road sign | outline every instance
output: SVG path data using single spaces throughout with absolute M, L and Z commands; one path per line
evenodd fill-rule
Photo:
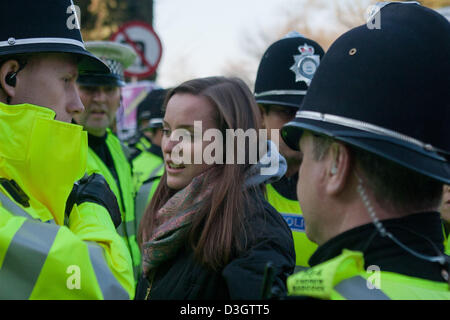
M 111 40 L 117 42 L 129 45 L 134 48 L 138 56 L 135 63 L 126 70 L 125 71 L 125 76 L 130 77 L 135 77 L 142 79 L 149 77 L 155 72 L 157 68 L 162 55 L 162 46 L 159 38 L 153 29 L 152 26 L 147 23 L 139 21 L 131 21 L 121 26 L 117 32 L 112 35 Z

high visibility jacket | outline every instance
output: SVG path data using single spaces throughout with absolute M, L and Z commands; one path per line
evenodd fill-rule
M 304 221 L 299 203 L 297 200 L 291 200 L 282 196 L 276 190 L 272 185 L 267 185 L 267 200 L 283 217 L 291 229 L 293 237 L 296 256 L 296 265 L 302 267 L 308 267 L 308 260 L 317 248 L 317 245 L 308 239 L 305 233 Z
M 119 139 L 107 128 L 106 144 L 111 154 L 119 181 L 119 186 L 113 175 L 100 157 L 90 147 L 88 151 L 87 168 L 87 174 L 99 173 L 104 176 L 111 189 L 117 197 L 122 216 L 122 224 L 117 228 L 117 232 L 122 236 L 128 247 L 132 258 L 135 278 L 141 273 L 141 254 L 136 239 L 137 226 L 135 221 L 134 200 L 135 188 L 133 182 L 131 167 L 125 154 Z
M 141 137 L 137 143 L 136 144 L 136 148 L 142 151 L 148 150 L 151 146 L 151 144 L 149 140 L 145 137 Z
M 131 162 L 135 158 L 143 151 L 144 151 L 148 150 L 151 146 L 151 142 L 144 136 L 134 136 L 128 140 L 123 141 L 123 142 L 129 150 L 130 152 L 128 160 Z
M 450 237 L 448 237 L 448 236 L 445 225 L 444 226 L 444 221 L 442 221 L 442 230 L 444 241 L 444 253 L 448 255 L 449 255 L 450 251 L 449 245 L 450 243 Z
M 108 212 L 100 205 L 86 202 L 73 208 L 66 227 L 64 223 L 66 201 L 75 181 L 81 178 L 85 172 L 87 148 L 87 136 L 80 126 L 54 120 L 55 114 L 52 110 L 27 104 L 10 106 L 0 103 L 0 178 L 5 179 L 0 186 L 0 299 L 129 299 L 134 297 L 134 285 L 130 255 L 123 241 L 115 230 Z M 18 187 L 27 196 L 20 198 L 6 186 L 5 180 L 14 180 Z
M 161 157 L 147 150 L 143 150 L 135 157 L 131 160 L 133 165 L 133 177 L 136 189 L 137 192 L 144 182 L 150 178 L 154 176 L 155 172 L 154 171 L 162 165 L 164 161 Z
M 445 247 L 445 253 L 448 255 L 450 255 L 450 238 L 449 236 L 446 240 Z
M 136 217 L 137 221 L 141 221 L 146 209 L 150 202 L 156 190 L 161 178 L 164 173 L 165 168 L 163 162 L 153 170 L 146 181 L 142 184 L 138 191 L 136 195 L 135 203 L 136 211 Z
M 137 189 L 135 201 L 135 208 L 137 225 L 138 227 L 147 206 L 150 202 L 162 176 L 164 173 L 164 162 L 162 158 L 144 149 L 138 156 L 133 159 L 133 177 L 135 181 L 135 185 Z
M 386 272 L 373 269 L 364 270 L 364 262 L 363 253 L 356 251 L 352 251 L 344 249 L 341 255 L 334 258 L 305 271 L 301 271 L 290 276 L 287 281 L 288 295 L 293 296 L 307 296 L 320 299 L 339 300 L 385 300 L 389 299 L 410 300 L 450 300 L 450 293 L 449 284 L 445 282 L 439 282 L 407 276 L 392 272 Z

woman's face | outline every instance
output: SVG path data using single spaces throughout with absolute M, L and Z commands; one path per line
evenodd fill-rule
M 208 99 L 204 97 L 186 93 L 177 93 L 172 96 L 168 102 L 163 123 L 162 149 L 164 156 L 165 167 L 167 175 L 167 184 L 169 188 L 177 190 L 183 189 L 191 182 L 193 178 L 199 175 L 205 171 L 211 166 L 204 163 L 203 158 L 203 151 L 210 142 L 202 142 L 202 135 L 205 130 L 218 127 L 214 118 L 216 112 L 214 107 Z

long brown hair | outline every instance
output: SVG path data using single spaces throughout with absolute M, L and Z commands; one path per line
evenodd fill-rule
M 188 243 L 193 249 L 196 258 L 203 264 L 215 270 L 224 266 L 235 256 L 246 249 L 251 242 L 252 234 L 246 226 L 249 206 L 254 207 L 263 207 L 258 197 L 251 195 L 252 189 L 263 189 L 263 185 L 247 189 L 244 188 L 245 172 L 248 167 L 249 143 L 246 143 L 246 164 L 240 164 L 216 164 L 206 172 L 204 181 L 208 185 L 213 185 L 213 190 L 210 197 L 205 201 L 205 205 L 197 212 L 191 226 L 188 238 Z M 238 78 L 210 77 L 187 81 L 170 91 L 167 96 L 164 105 L 165 107 L 172 96 L 178 93 L 186 93 L 206 97 L 217 110 L 216 120 L 217 128 L 225 135 L 226 129 L 258 130 L 262 128 L 262 119 L 257 105 L 251 92 L 246 84 Z M 140 247 L 151 238 L 152 233 L 157 227 L 154 220 L 155 215 L 176 191 L 169 188 L 166 181 L 166 173 L 164 173 L 152 199 L 143 216 L 140 226 L 138 236 Z

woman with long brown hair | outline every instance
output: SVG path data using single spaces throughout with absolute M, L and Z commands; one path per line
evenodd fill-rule
M 258 157 L 256 164 L 250 161 L 255 151 L 251 142 L 230 145 L 229 132 L 238 129 L 260 132 L 262 122 L 258 108 L 251 92 L 242 80 L 236 78 L 212 77 L 187 81 L 169 92 L 165 102 L 162 148 L 166 170 L 140 224 L 138 239 L 142 250 L 144 274 L 138 285 L 136 299 L 251 299 L 260 298 L 266 264 L 270 261 L 275 267 L 274 285 L 284 291 L 286 276 L 292 272 L 296 264 L 291 232 L 283 219 L 264 199 L 264 184 L 280 178 L 286 170 L 286 163 L 269 141 L 266 157 L 275 158 L 278 163 L 274 174 L 261 174 L 263 167 L 268 164 Z M 214 162 L 204 160 L 206 148 L 214 142 L 222 147 L 214 150 Z M 223 135 L 221 140 L 216 135 L 213 142 L 206 141 L 204 134 L 208 131 Z M 236 151 L 245 151 L 245 161 L 239 161 Z

